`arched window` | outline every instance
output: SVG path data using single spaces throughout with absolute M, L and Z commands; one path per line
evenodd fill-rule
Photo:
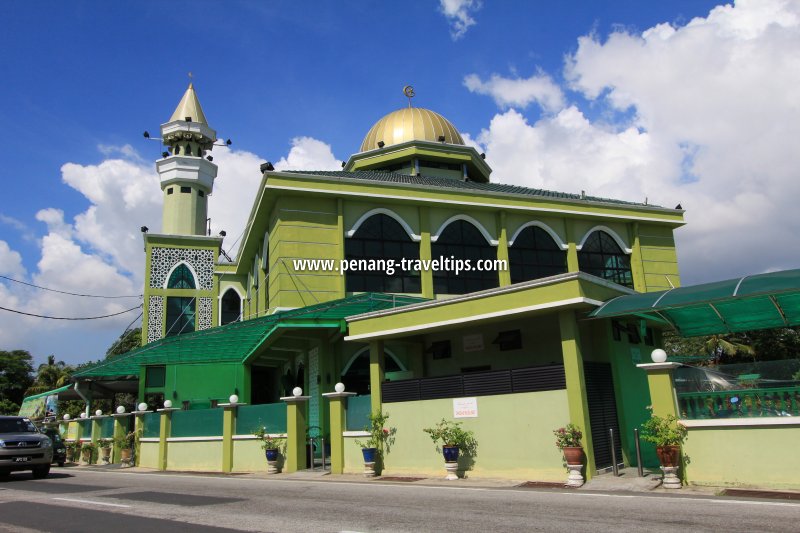
M 415 271 L 405 271 L 400 267 L 402 258 L 413 261 L 419 259 L 419 246 L 409 236 L 397 221 L 385 214 L 376 214 L 364 221 L 352 237 L 348 238 L 345 243 L 346 260 L 364 260 L 367 267 L 372 263 L 379 264 L 394 260 L 394 270 L 391 274 L 382 268 L 368 268 L 346 272 L 346 290 L 351 292 L 421 293 L 420 273 Z
M 544 229 L 534 226 L 529 226 L 517 235 L 508 251 L 509 255 L 511 282 L 515 283 L 560 274 L 567 272 L 567 263 L 566 252 L 560 248 L 554 240 Z
M 240 320 L 242 309 L 241 305 L 242 303 L 240 296 L 233 288 L 229 288 L 224 294 L 221 299 L 220 308 L 220 320 L 222 325 Z
M 167 300 L 166 336 L 172 336 L 195 331 L 195 298 L 191 297 L 168 297 Z
M 488 243 L 482 233 L 472 224 L 463 220 L 456 220 L 448 225 L 441 233 L 435 243 L 432 243 L 432 259 L 436 260 L 440 258 L 455 260 L 469 260 L 472 270 L 459 272 L 458 276 L 453 269 L 443 269 L 433 270 L 434 291 L 438 294 L 463 294 L 496 287 L 500 285 L 497 270 L 477 270 L 477 261 L 493 260 L 497 258 L 495 248 Z
M 597 230 L 586 239 L 581 249 L 578 253 L 579 265 L 580 270 L 585 272 L 628 287 L 633 288 L 633 282 L 630 262 L 630 258 L 609 234 L 601 230 Z
M 367 348 L 357 354 L 351 361 L 341 376 L 341 382 L 345 384 L 348 391 L 363 395 L 370 394 L 370 356 L 369 349 Z M 396 372 L 404 370 L 400 365 L 395 356 L 388 351 L 385 351 L 384 364 L 384 368 L 385 372 Z
M 185 263 L 181 263 L 171 273 L 168 281 L 167 288 L 172 289 L 195 289 L 196 287 L 194 276 L 189 268 Z

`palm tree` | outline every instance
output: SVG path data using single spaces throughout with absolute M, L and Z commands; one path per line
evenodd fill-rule
M 726 339 L 726 335 L 710 335 L 704 345 L 707 352 L 718 358 L 724 355 L 747 355 L 755 357 L 755 351 L 753 347 L 738 341 L 732 339 Z
M 37 376 L 33 384 L 26 390 L 26 396 L 46 392 L 66 385 L 69 381 L 74 369 L 62 361 L 56 362 L 54 355 L 49 355 L 46 363 L 39 366 L 37 370 Z

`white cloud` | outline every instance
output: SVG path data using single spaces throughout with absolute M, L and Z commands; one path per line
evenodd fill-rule
M 136 295 L 142 293 L 145 260 L 140 226 L 147 225 L 153 233 L 160 231 L 162 202 L 159 181 L 153 161 L 146 161 L 130 146 L 117 147 L 101 145 L 99 151 L 111 157 L 96 165 L 66 164 L 62 166 L 62 181 L 86 197 L 90 205 L 71 221 L 65 220 L 63 211 L 55 208 L 41 209 L 35 218 L 46 225 L 46 234 L 38 241 L 41 254 L 36 270 L 27 277 L 19 253 L 0 240 L 0 273 L 38 285 L 69 292 L 100 295 Z M 79 362 L 102 357 L 105 350 L 139 312 L 133 311 L 119 317 L 85 322 L 53 321 L 5 313 L 0 331 L 0 346 L 28 349 L 40 360 L 52 352 L 65 361 Z M 224 244 L 227 251 L 235 253 L 234 241 L 242 233 L 261 180 L 260 164 L 264 159 L 253 153 L 216 146 L 212 155 L 219 169 L 213 193 L 209 198 L 209 215 L 212 220 L 212 235 L 224 228 L 229 235 Z M 77 297 L 40 290 L 0 280 L 0 298 L 4 307 L 41 315 L 65 317 L 84 317 L 111 314 L 136 306 L 140 299 L 101 299 Z M 327 144 L 309 137 L 293 138 L 291 151 L 275 166 L 284 169 L 339 169 L 340 165 Z M 1 222 L 23 229 L 14 219 L 4 217 Z
M 453 40 L 457 40 L 464 36 L 467 30 L 477 22 L 470 15 L 481 8 L 482 4 L 480 0 L 440 0 L 440 10 L 445 16 L 451 24 L 451 36 Z
M 20 254 L 10 248 L 7 242 L 0 240 L 0 275 L 12 277 L 24 276 L 25 270 L 22 264 L 22 259 Z
M 565 101 L 563 93 L 558 85 L 546 74 L 540 72 L 528 78 L 506 78 L 493 73 L 488 80 L 483 82 L 477 74 L 467 75 L 464 79 L 464 84 L 471 92 L 491 96 L 499 107 L 505 108 L 514 106 L 524 108 L 535 102 L 544 110 L 550 113 L 558 112 L 564 107 Z
M 796 215 L 796 200 L 800 195 L 800 153 L 795 146 L 800 134 L 800 63 L 800 3 L 775 0 L 766 0 L 719 7 L 681 27 L 661 24 L 638 34 L 615 30 L 603 43 L 595 35 L 579 38 L 577 52 L 566 60 L 565 74 L 571 88 L 592 101 L 592 108 L 601 116 L 629 116 L 625 122 L 608 124 L 587 118 L 575 105 L 530 124 L 519 111 L 510 110 L 497 115 L 476 139 L 486 147 L 487 160 L 495 170 L 493 179 L 525 185 L 639 201 L 645 200 L 671 207 L 680 202 L 686 210 L 687 226 L 676 231 L 683 281 L 699 282 L 776 269 L 796 268 L 800 259 L 800 219 Z

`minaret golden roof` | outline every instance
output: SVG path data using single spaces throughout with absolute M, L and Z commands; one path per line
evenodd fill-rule
M 208 125 L 207 121 L 191 82 L 169 121 L 171 122 L 178 120 L 182 121 L 190 116 L 192 122 Z

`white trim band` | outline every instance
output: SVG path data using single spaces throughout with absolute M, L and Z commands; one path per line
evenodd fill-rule
M 800 425 L 800 417 L 794 417 L 788 416 L 786 417 L 764 417 L 725 419 L 710 419 L 688 420 L 681 420 L 680 423 L 686 427 L 691 429 L 696 428 L 731 427 L 773 426 Z

